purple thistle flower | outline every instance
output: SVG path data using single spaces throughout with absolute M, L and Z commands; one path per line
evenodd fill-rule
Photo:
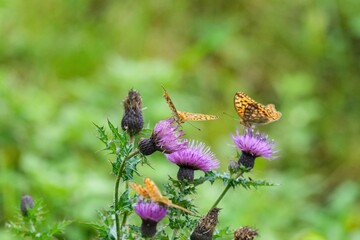
M 268 137 L 258 132 L 254 134 L 254 130 L 250 128 L 247 128 L 244 134 L 240 135 L 238 129 L 236 132 L 236 136 L 232 135 L 232 138 L 237 148 L 243 152 L 239 160 L 239 164 L 241 164 L 248 168 L 253 168 L 256 157 L 262 157 L 270 160 L 276 158 L 272 155 L 276 152 L 273 148 L 275 144 L 274 140 L 269 140 Z
M 167 206 L 163 206 L 158 204 L 154 202 L 145 202 L 141 200 L 139 200 L 134 208 L 135 212 L 139 215 L 142 220 L 141 231 L 143 237 L 153 237 L 156 233 L 156 229 L 158 222 L 159 222 L 166 216 L 167 212 Z
M 188 147 L 184 149 L 178 151 L 171 154 L 166 154 L 167 159 L 173 163 L 177 164 L 180 167 L 177 176 L 178 180 L 182 180 L 186 179 L 191 182 L 194 178 L 194 170 L 201 170 L 205 172 L 219 167 L 219 162 L 216 158 L 214 154 L 210 151 L 210 147 L 204 145 L 204 143 L 193 141 L 191 141 Z
M 178 130 L 179 126 L 174 119 L 169 119 L 165 120 L 162 120 L 157 123 L 154 128 L 151 137 L 146 139 L 142 139 L 139 143 L 139 149 L 142 154 L 146 155 L 150 155 L 156 151 L 160 151 L 169 154 L 180 150 L 186 148 L 187 144 L 188 144 L 186 140 L 181 138 L 184 134 L 182 130 Z

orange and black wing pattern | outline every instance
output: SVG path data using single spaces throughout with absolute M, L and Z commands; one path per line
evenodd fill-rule
M 130 182 L 129 185 L 134 191 L 142 197 L 145 198 L 150 198 L 150 195 L 148 193 L 146 188 L 140 185 L 133 182 Z
M 199 121 L 214 120 L 218 119 L 218 116 L 212 115 L 203 114 L 199 113 L 193 113 L 181 111 L 178 111 L 175 106 L 169 95 L 165 89 L 163 87 L 164 91 L 164 95 L 163 96 L 167 103 L 169 107 L 172 112 L 174 118 L 179 124 L 188 121 Z
M 172 203 L 168 198 L 163 196 L 160 191 L 159 189 L 153 181 L 149 178 L 145 178 L 144 181 L 144 186 L 141 186 L 135 183 L 129 183 L 129 186 L 135 190 L 138 194 L 144 198 L 150 199 L 151 201 L 171 207 L 174 207 L 186 212 L 190 214 L 192 214 L 192 212 L 178 205 Z
M 257 102 L 251 98 L 246 94 L 242 92 L 237 92 L 234 97 L 234 106 L 241 120 L 240 124 L 242 124 L 246 127 L 250 127 L 253 125 L 265 124 L 279 120 L 281 117 L 281 113 L 275 109 L 275 107 L 272 103 L 265 106 Z

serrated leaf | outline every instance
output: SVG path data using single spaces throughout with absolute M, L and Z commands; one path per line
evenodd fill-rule
M 111 131 L 116 139 L 120 139 L 121 137 L 120 132 L 119 134 L 118 128 L 113 125 L 109 119 L 108 120 L 108 125 Z
M 233 237 L 233 231 L 228 227 L 221 229 L 220 230 L 215 232 L 212 239 L 221 239 L 219 240 L 226 239 L 232 239 Z
M 268 182 L 264 180 L 255 180 L 243 178 L 238 178 L 231 183 L 233 183 L 233 187 L 238 186 L 236 185 L 240 185 L 242 186 L 246 189 L 250 189 L 252 187 L 256 189 L 259 187 L 266 186 L 275 186 L 275 184 Z
M 103 143 L 107 144 L 108 141 L 108 137 L 105 131 L 105 128 L 103 126 L 101 127 L 94 123 L 93 123 L 95 126 L 98 133 L 98 136 L 97 136 Z
M 133 200 L 134 199 L 129 197 L 129 189 L 126 189 L 120 197 L 119 200 L 118 204 L 118 209 L 122 212 L 127 214 L 133 211 L 132 204 Z
M 66 225 L 67 226 L 73 222 L 68 220 L 63 220 L 65 221 L 62 221 L 58 223 L 57 223 L 48 230 L 46 234 L 48 236 L 52 236 L 56 234 L 63 233 L 65 232 Z

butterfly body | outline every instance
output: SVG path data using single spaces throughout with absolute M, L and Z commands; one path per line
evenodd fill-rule
M 234 97 L 234 106 L 241 120 L 240 123 L 246 127 L 250 127 L 254 125 L 266 124 L 272 122 L 279 120 L 281 117 L 281 113 L 275 109 L 275 107 L 273 104 L 263 105 L 250 98 L 248 95 L 242 92 L 237 92 Z
M 165 89 L 164 88 L 164 93 L 163 97 L 164 97 L 169 107 L 172 112 L 174 118 L 176 122 L 180 123 L 179 124 L 183 123 L 187 121 L 199 121 L 214 120 L 218 119 L 218 116 L 212 115 L 203 114 L 199 113 L 193 113 L 181 111 L 178 111 L 175 106 L 170 97 Z
M 159 189 L 153 181 L 149 178 L 145 178 L 144 181 L 144 186 L 139 185 L 133 182 L 129 183 L 129 186 L 135 190 L 141 197 L 148 199 L 159 204 L 165 205 L 170 207 L 174 207 L 184 211 L 191 214 L 192 212 L 178 205 L 172 203 L 168 198 L 163 196 L 160 191 Z

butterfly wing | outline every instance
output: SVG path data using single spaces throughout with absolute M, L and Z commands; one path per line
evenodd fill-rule
M 144 189 L 146 188 L 133 182 L 130 182 L 129 185 L 134 191 L 144 198 L 150 198 L 150 196 L 146 189 Z
M 241 92 L 237 92 L 234 97 L 234 106 L 236 111 L 241 119 L 243 119 L 246 107 L 250 104 L 257 103 L 245 94 L 246 93 Z
M 264 124 L 268 122 L 269 122 L 270 119 L 266 110 L 265 106 L 262 105 L 258 103 L 251 103 L 245 108 L 243 120 L 245 123 L 254 124 Z
M 280 119 L 282 115 L 281 112 L 280 112 L 275 109 L 275 105 L 273 104 L 268 104 L 266 107 L 268 115 L 269 115 L 269 118 L 271 118 L 271 122 L 276 121 Z
M 234 97 L 234 105 L 235 109 L 239 116 L 241 120 L 241 122 L 240 123 L 247 127 L 251 127 L 251 123 L 249 121 L 252 114 L 252 109 L 248 109 L 248 106 L 253 106 L 253 109 L 257 103 L 246 94 L 242 92 L 237 92 Z
M 175 119 L 175 121 L 180 122 L 182 122 L 178 112 L 176 109 L 176 108 L 170 97 L 165 89 L 163 87 L 164 92 L 163 96 L 167 103 Z
M 145 178 L 144 181 L 144 186 L 149 195 L 151 200 L 160 204 L 162 204 L 166 205 L 170 207 L 174 207 L 189 213 L 191 214 L 192 212 L 178 205 L 174 204 L 166 197 L 162 196 L 161 192 L 160 191 L 154 182 L 149 178 Z
M 175 119 L 178 123 L 183 123 L 187 121 L 200 121 L 213 120 L 218 119 L 218 116 L 204 114 L 192 113 L 180 111 L 177 110 L 169 95 L 168 95 L 167 91 L 163 88 L 164 92 L 164 94 L 163 96 L 167 103 L 169 107 L 172 112 Z
M 145 178 L 144 181 L 144 186 L 146 190 L 149 195 L 149 197 L 152 201 L 156 202 L 160 202 L 161 201 L 163 197 L 160 191 L 154 182 L 149 178 Z
M 234 97 L 234 106 L 236 111 L 241 119 L 241 124 L 247 127 L 251 127 L 252 125 L 259 124 L 264 124 L 278 120 L 281 116 L 280 112 L 276 111 L 274 104 L 269 104 L 265 106 L 257 102 L 251 98 L 246 94 L 242 92 L 237 92 Z
M 182 122 L 189 121 L 199 121 L 214 120 L 218 119 L 218 116 L 212 115 L 202 114 L 198 113 L 194 113 L 178 111 L 178 114 Z

